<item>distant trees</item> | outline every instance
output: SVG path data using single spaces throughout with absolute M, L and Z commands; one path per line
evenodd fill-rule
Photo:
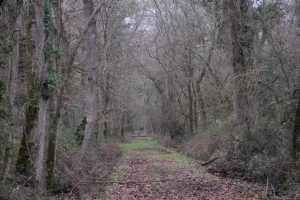
M 138 48 L 134 53 L 140 58 L 138 64 L 140 73 L 149 80 L 156 92 L 147 111 L 153 120 L 154 128 L 158 131 L 169 134 L 173 138 L 191 137 L 195 134 L 204 138 L 217 127 L 230 127 L 230 134 L 221 129 L 218 134 L 230 138 L 230 142 L 234 143 L 235 148 L 228 147 L 228 160 L 235 162 L 242 161 L 239 167 L 255 177 L 262 178 L 261 174 L 271 177 L 274 185 L 279 185 L 280 180 L 288 179 L 289 175 L 283 172 L 276 174 L 261 170 L 268 163 L 262 164 L 261 160 L 281 159 L 286 162 L 277 162 L 272 166 L 277 169 L 288 169 L 291 158 L 298 161 L 299 155 L 298 101 L 299 79 L 299 60 L 295 57 L 299 57 L 297 32 L 298 32 L 298 3 L 294 1 L 287 2 L 274 0 L 254 1 L 246 0 L 196 1 L 153 1 L 145 2 L 144 12 L 150 14 L 148 31 L 141 43 L 147 41 L 148 46 Z M 161 112 L 150 112 L 156 110 L 157 106 L 161 107 Z M 157 118 L 161 119 L 159 123 L 154 123 Z
M 145 48 L 145 56 L 150 57 L 142 60 L 143 66 L 141 70 L 144 76 L 152 81 L 160 97 L 162 110 L 161 115 L 161 132 L 168 131 L 173 137 L 176 131 L 177 136 L 186 134 L 192 135 L 200 129 L 206 129 L 208 121 L 207 104 L 203 91 L 205 82 L 211 77 L 211 84 L 215 87 L 221 89 L 222 84 L 221 79 L 225 79 L 228 75 L 216 72 L 216 66 L 213 61 L 217 44 L 219 40 L 221 31 L 221 24 L 219 12 L 220 8 L 217 2 L 210 7 L 203 6 L 201 2 L 187 1 L 168 1 L 164 2 L 158 1 L 148 1 L 156 11 L 153 17 L 156 25 L 150 30 L 151 36 L 147 36 L 151 42 L 148 48 Z M 200 13 L 206 12 L 206 10 L 215 9 L 205 20 Z M 182 132 L 178 135 L 179 126 L 184 127 Z M 220 93 L 214 98 L 219 99 L 223 99 Z M 154 65 L 156 67 L 149 67 Z M 178 129 L 175 130 L 177 125 Z

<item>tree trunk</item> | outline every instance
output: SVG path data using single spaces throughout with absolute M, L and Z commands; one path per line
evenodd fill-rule
M 36 138 L 37 151 L 37 157 L 35 160 L 35 178 L 37 182 L 39 190 L 42 191 L 44 188 L 44 152 L 45 148 L 46 124 L 48 105 L 49 101 L 49 97 L 40 96 L 39 101 L 38 109 L 39 107 L 37 119 L 38 118 Z M 36 84 L 40 87 L 44 87 L 40 84 L 43 82 L 43 78 L 47 72 L 47 69 L 45 69 L 45 55 L 44 51 L 46 35 L 44 20 L 45 12 L 45 2 L 46 1 L 42 0 L 35 4 L 36 14 L 35 25 L 33 30 L 34 34 L 35 44 L 35 66 L 39 74 L 36 74 L 38 82 Z M 44 88 L 40 88 L 37 92 L 41 91 Z
M 39 1 L 39 3 L 27 2 L 29 7 L 28 8 L 26 20 L 27 25 L 26 28 L 26 49 L 27 53 L 25 62 L 26 68 L 26 74 L 28 81 L 28 96 L 25 114 L 25 125 L 21 145 L 19 151 L 19 155 L 17 165 L 17 172 L 28 176 L 32 176 L 36 185 L 39 189 L 39 191 L 43 190 L 44 154 L 44 148 L 48 102 L 48 99 L 41 95 L 44 84 L 42 85 L 43 77 L 47 70 L 45 68 L 45 56 L 44 52 L 45 36 L 44 11 L 45 1 Z
M 300 157 L 299 155 L 300 151 L 300 94 L 298 98 L 298 103 L 296 109 L 295 116 L 294 127 L 292 139 L 292 157 L 295 159 L 299 159 Z
M 198 110 L 197 97 L 197 93 L 196 91 L 194 82 L 192 83 L 193 93 L 193 104 L 194 108 L 193 106 L 194 110 L 193 108 L 194 113 L 193 116 L 194 116 L 194 120 L 195 130 L 197 131 L 199 127 L 197 126 L 199 125 L 198 122 L 198 117 L 199 119 L 198 114 Z
M 9 77 L 8 88 L 9 108 L 12 121 L 7 128 L 7 134 L 8 138 L 7 145 L 5 149 L 4 170 L 2 177 L 2 181 L 5 182 L 8 176 L 11 168 L 12 159 L 13 141 L 13 134 L 15 130 L 15 127 L 11 125 L 15 125 L 16 121 L 16 108 L 14 105 L 16 87 L 18 70 L 19 56 L 19 41 L 16 41 L 16 43 L 13 48 L 11 60 L 10 70 Z
M 102 114 L 104 118 L 103 126 L 104 126 L 103 132 L 105 140 L 107 143 L 109 129 L 108 126 L 108 120 L 106 116 L 106 114 L 109 102 L 109 88 L 110 76 L 109 71 L 106 75 L 105 82 L 106 85 L 105 86 L 104 94 L 103 101 L 104 99 L 103 105 L 103 109 Z M 106 56 L 106 52 L 104 55 L 104 67 L 107 67 Z
M 197 86 L 197 91 L 198 105 L 200 109 L 200 126 L 202 130 L 206 129 L 207 125 L 206 109 L 205 108 L 204 101 L 202 93 L 200 86 L 201 85 Z
M 292 157 L 296 160 L 298 160 L 300 157 L 300 80 L 299 76 L 300 72 L 298 70 L 298 78 L 296 84 L 295 93 L 298 99 L 298 104 L 297 102 L 295 116 L 293 133 L 292 138 L 292 149 L 291 154 L 292 152 Z M 296 3 L 295 1 L 296 7 L 297 24 L 298 28 L 300 28 L 300 3 L 298 0 Z M 297 61 L 296 63 L 295 61 L 295 67 L 296 65 Z M 298 60 L 299 62 L 299 59 Z
M 201 84 L 204 77 L 206 73 L 206 68 L 203 68 L 203 69 L 200 74 L 198 80 L 196 82 L 196 86 L 197 100 L 197 104 L 200 109 L 200 127 L 202 130 L 206 129 L 207 124 L 207 120 L 205 106 L 203 97 L 201 89 Z
M 1 180 L 4 184 L 5 183 L 9 175 L 9 174 L 11 167 L 12 160 L 13 142 L 12 133 L 14 130 L 13 131 L 13 126 L 3 126 L 5 127 L 0 126 L 0 127 L 4 129 L 3 134 L 4 132 L 4 137 L 7 137 L 5 140 L 7 144 L 4 149 L 4 157 L 3 161 L 4 161 L 3 173 L 2 170 L 0 172 L 2 172 L 1 176 Z M 4 130 L 7 129 L 7 131 Z
M 38 146 L 38 152 L 37 157 L 35 161 L 35 178 L 37 182 L 36 184 L 40 191 L 44 190 L 44 159 L 45 145 L 46 127 L 46 123 L 48 104 L 48 100 L 41 99 L 39 104 L 38 121 L 38 126 L 37 139 L 36 143 Z
M 249 115 L 249 107 L 247 85 L 246 74 L 249 67 L 247 62 L 248 54 L 251 50 L 249 45 L 250 45 L 252 41 L 250 41 L 249 35 L 251 35 L 249 25 L 249 21 L 248 10 L 250 5 L 248 0 L 228 0 L 227 4 L 228 8 L 230 24 L 231 46 L 231 53 L 232 65 L 234 76 L 234 95 L 233 99 L 234 103 L 233 105 L 234 113 L 234 135 L 237 141 L 242 141 L 246 139 L 251 137 Z
M 120 128 L 120 133 L 122 141 L 124 141 L 125 137 L 124 133 L 125 131 L 125 122 L 126 112 L 124 111 L 122 115 L 121 123 Z
M 188 87 L 188 95 L 189 111 L 189 131 L 191 135 L 194 134 L 194 125 L 193 121 L 194 123 L 193 110 L 193 97 L 192 92 L 191 83 L 190 81 L 187 87 Z
M 60 116 L 61 115 L 62 99 L 62 94 L 58 95 L 50 107 L 54 107 L 54 111 L 52 115 L 50 115 L 50 119 L 49 132 L 48 130 L 49 137 L 47 150 L 46 171 L 47 172 L 46 179 L 46 187 L 47 191 L 49 191 L 53 189 L 54 177 L 54 171 L 56 156 L 56 139 Z M 63 93 L 63 86 L 60 91 Z
M 161 98 L 161 119 L 162 117 L 161 122 L 161 133 L 164 134 L 169 134 L 168 125 L 168 103 L 164 94 L 160 94 Z
M 64 55 L 62 60 L 59 64 L 62 66 L 67 66 L 67 67 L 61 81 L 61 86 L 59 90 L 59 94 L 55 98 L 53 107 L 54 107 L 54 111 L 50 117 L 49 132 L 49 138 L 47 152 L 47 167 L 46 186 L 47 190 L 53 189 L 54 175 L 54 171 L 56 155 L 56 140 L 59 123 L 59 120 L 61 116 L 61 112 L 63 101 L 63 97 L 69 78 L 74 62 L 79 47 L 87 33 L 86 34 L 86 30 L 83 31 L 84 33 L 79 41 L 72 47 L 71 46 L 66 33 L 62 24 L 61 23 L 60 18 L 62 17 L 60 12 L 60 4 L 56 5 L 57 4 L 51 1 L 51 4 L 53 8 L 55 20 L 55 25 L 58 33 L 60 33 L 61 38 L 60 42 L 59 46 Z M 92 21 L 94 19 L 96 12 L 93 12 L 93 16 L 90 20 Z M 82 123 L 82 126 L 85 127 L 85 118 Z M 87 24 L 86 28 L 88 30 L 90 21 Z M 73 126 L 74 124 L 74 118 L 73 120 Z
M 81 148 L 81 153 L 84 154 L 89 144 L 92 134 L 94 130 L 95 122 L 97 113 L 96 108 L 96 71 L 97 65 L 96 60 L 97 54 L 96 47 L 96 33 L 97 35 L 96 26 L 96 21 L 97 20 L 93 19 L 87 31 L 86 40 L 86 50 L 87 48 L 86 56 L 87 56 L 85 65 L 86 67 L 87 74 L 84 78 L 84 93 L 85 99 L 84 97 L 85 114 L 87 122 L 84 133 L 84 137 L 83 142 Z M 94 9 L 93 0 L 84 0 L 84 11 L 86 19 L 89 19 L 91 13 L 93 13 Z
M 38 141 L 38 131 L 40 127 L 39 122 L 39 111 L 40 99 L 39 90 L 40 92 L 39 83 L 39 73 L 41 70 L 36 67 L 42 67 L 37 65 L 36 58 L 41 55 L 37 55 L 39 50 L 37 48 L 41 46 L 36 43 L 41 41 L 37 40 L 36 33 L 44 30 L 43 27 L 39 27 L 40 23 L 39 22 L 37 26 L 37 21 L 40 22 L 40 19 L 37 19 L 38 15 L 37 6 L 30 2 L 28 2 L 29 6 L 26 15 L 26 24 L 27 22 L 26 31 L 26 54 L 25 63 L 26 77 L 28 81 L 28 96 L 25 114 L 25 125 L 23 133 L 23 137 L 19 151 L 19 155 L 17 165 L 17 171 L 22 174 L 28 176 L 34 174 L 32 170 L 33 162 L 37 160 L 38 150 L 37 151 Z M 44 63 L 41 64 L 44 66 Z
M 104 119 L 104 128 L 103 132 L 105 141 L 107 144 L 108 136 L 108 124 L 106 119 Z

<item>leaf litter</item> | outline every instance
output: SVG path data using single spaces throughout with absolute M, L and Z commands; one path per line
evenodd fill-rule
M 263 199 L 263 188 L 258 185 L 238 180 L 228 179 L 214 176 L 207 173 L 199 166 L 195 167 L 195 162 L 184 162 L 179 159 L 181 158 L 171 160 L 165 158 L 166 154 L 170 154 L 170 152 L 164 150 L 160 150 L 164 147 L 157 146 L 154 148 L 127 149 L 124 153 L 124 157 L 117 166 L 126 172 L 122 175 L 122 180 L 108 184 L 106 188 L 106 200 L 153 200 L 157 199 L 184 200 L 224 200 L 255 199 Z M 178 156 L 173 157 L 177 158 Z

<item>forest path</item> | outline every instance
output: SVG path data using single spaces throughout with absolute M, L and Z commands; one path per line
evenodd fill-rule
M 209 174 L 193 160 L 182 155 L 170 149 L 163 147 L 155 140 L 149 137 L 143 138 L 134 138 L 131 143 L 121 145 L 124 151 L 123 156 L 110 178 L 113 183 L 106 187 L 106 200 L 117 200 L 122 199 L 127 200 L 136 199 L 140 200 L 161 199 L 178 199 L 182 200 L 187 199 L 191 200 L 196 199 L 207 200 L 220 199 L 260 199 L 261 193 L 255 192 L 250 190 L 246 183 L 244 185 L 240 183 L 234 184 L 232 180 L 220 178 Z

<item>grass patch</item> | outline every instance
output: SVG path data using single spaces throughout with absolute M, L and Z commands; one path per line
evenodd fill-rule
M 123 144 L 120 146 L 124 149 L 138 150 L 148 148 L 153 148 L 160 147 L 160 145 L 157 141 L 150 137 L 145 137 L 141 138 L 135 138 L 130 142 L 132 143 Z
M 125 173 L 125 169 L 124 169 L 120 167 L 118 169 L 110 175 L 109 180 L 112 181 L 116 182 L 121 181 Z
M 171 150 L 166 150 L 169 152 L 167 153 L 161 153 L 160 156 L 163 160 L 177 161 L 184 162 L 184 163 L 191 162 L 191 159 L 186 156 L 185 156 L 181 154 Z

